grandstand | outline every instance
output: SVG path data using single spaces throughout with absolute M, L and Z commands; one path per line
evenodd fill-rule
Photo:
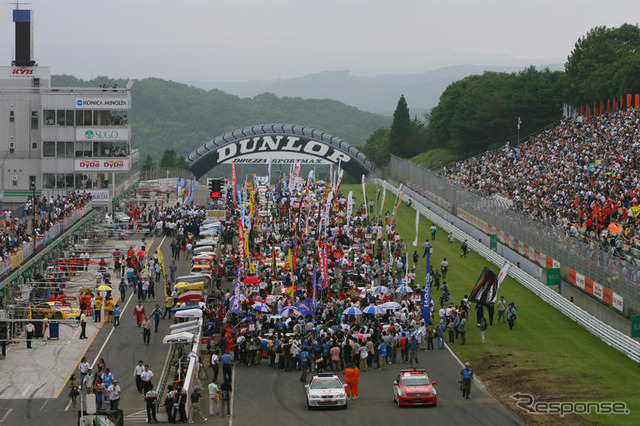
M 564 280 L 627 317 L 640 313 L 640 239 L 637 231 L 640 218 L 640 183 L 638 174 L 640 134 L 640 111 L 635 107 L 587 117 L 568 115 L 563 121 L 532 136 L 518 147 L 503 146 L 499 149 L 447 166 L 437 173 L 392 155 L 389 170 L 390 176 L 437 205 L 480 230 L 486 235 L 496 234 L 498 241 L 543 269 L 560 268 Z
M 582 117 L 565 119 L 558 126 L 542 131 L 517 148 L 506 146 L 445 168 L 441 173 L 448 179 L 489 197 L 511 200 L 514 208 L 545 222 L 562 226 L 567 233 L 601 239 L 601 244 L 613 253 L 621 253 L 624 247 L 637 249 L 640 245 L 638 233 L 640 183 L 638 173 L 640 162 L 640 110 L 627 109 L 586 119 Z

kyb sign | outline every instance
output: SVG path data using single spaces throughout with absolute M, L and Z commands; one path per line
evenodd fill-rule
M 129 132 L 127 128 L 121 128 L 117 129 L 111 128 L 76 128 L 76 141 L 127 141 L 129 138 Z
M 120 171 L 128 171 L 130 167 L 128 159 L 108 160 L 81 160 L 75 159 L 75 171 L 117 172 Z
M 295 136 L 277 135 L 273 136 L 260 136 L 239 140 L 221 147 L 217 149 L 217 159 L 216 164 L 230 163 L 235 160 L 247 160 L 253 162 L 267 162 L 271 160 L 311 160 L 305 162 L 311 162 L 317 164 L 337 164 L 341 161 L 343 165 L 350 161 L 351 157 L 347 154 L 340 151 L 325 143 Z

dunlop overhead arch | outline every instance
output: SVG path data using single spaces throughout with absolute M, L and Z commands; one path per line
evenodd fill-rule
M 188 155 L 187 160 L 190 164 L 190 168 L 195 177 L 200 177 L 218 165 L 249 156 L 255 159 L 260 158 L 266 165 L 271 156 L 277 154 L 281 156 L 298 157 L 303 156 L 314 164 L 336 164 L 340 162 L 343 169 L 354 176 L 367 175 L 373 171 L 375 167 L 362 152 L 338 138 L 327 133 L 308 127 L 284 124 L 264 124 L 238 129 L 209 141 Z

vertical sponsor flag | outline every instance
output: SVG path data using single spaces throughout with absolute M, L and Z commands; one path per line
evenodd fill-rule
M 268 181 L 269 187 L 271 184 L 271 171 L 272 161 L 270 157 L 268 160 Z
M 196 182 L 196 178 L 195 175 L 192 182 L 191 189 L 189 195 L 189 205 L 193 205 L 193 199 L 195 191 Z
M 163 254 L 160 248 L 158 246 L 157 251 L 158 262 L 160 266 L 163 282 L 163 286 L 165 298 L 165 300 L 167 296 L 166 275 L 165 268 L 165 264 Z
M 430 308 L 431 302 L 431 286 L 430 263 L 430 252 L 431 251 L 427 250 L 426 267 L 426 284 L 424 290 L 422 294 L 422 309 L 423 319 L 426 325 L 430 324 L 431 322 Z
M 363 200 L 365 208 L 365 217 L 368 217 L 368 208 L 366 194 L 366 181 L 364 173 L 361 178 L 363 195 Z
M 396 205 L 394 206 L 393 213 L 393 217 L 395 217 L 400 206 L 401 205 L 404 194 L 404 191 L 402 191 L 397 199 Z
M 239 254 L 240 260 L 239 264 L 238 273 L 239 276 L 243 274 L 244 268 L 245 253 L 244 248 L 244 239 L 245 239 L 243 226 L 242 219 L 238 219 L 238 223 L 239 246 L 240 247 Z
M 501 284 L 508 274 L 511 264 L 507 262 L 505 262 L 500 271 L 498 275 L 498 277 L 494 296 L 492 301 L 494 304 L 497 298 L 497 294 Z
M 238 205 L 238 202 L 236 189 L 237 185 L 237 174 L 235 161 L 232 161 L 231 168 L 231 184 L 233 195 L 233 202 L 235 207 L 239 206 Z
M 517 127 L 519 131 L 521 129 L 522 121 L 520 117 L 518 117 L 517 122 Z
M 375 209 L 373 213 L 374 216 L 375 214 L 375 212 L 379 210 L 378 209 L 380 198 L 381 192 L 380 187 L 378 187 L 376 192 L 376 196 Z
M 380 207 L 379 216 L 382 216 L 383 208 L 384 210 L 384 205 L 386 197 L 386 181 L 383 181 L 383 190 L 381 203 Z
M 294 268 L 293 257 L 292 253 L 291 248 L 289 248 L 287 253 L 289 266 L 292 274 L 293 276 Z
M 312 280 L 312 304 L 315 314 L 316 300 L 316 292 L 317 288 L 316 273 L 316 267 L 315 263 L 313 267 Z
M 419 209 L 416 209 L 415 226 L 415 239 L 413 242 L 413 246 L 416 247 L 417 247 L 418 243 L 418 239 L 419 235 L 418 236 L 419 228 L 419 220 L 420 214 L 418 210 Z M 408 266 L 408 261 L 407 264 Z
M 353 205 L 353 193 L 351 190 L 348 194 L 347 201 L 345 224 L 349 224 L 352 213 Z
M 239 313 L 240 293 L 240 285 L 241 269 L 240 265 L 237 269 L 234 284 L 234 294 L 233 301 L 229 309 L 230 311 L 235 313 Z
M 179 197 L 180 195 L 180 191 L 182 184 L 182 178 L 180 175 L 177 180 L 176 189 L 176 196 Z

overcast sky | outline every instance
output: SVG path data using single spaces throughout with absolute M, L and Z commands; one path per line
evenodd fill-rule
M 271 0 L 30 0 L 26 7 L 35 11 L 35 60 L 42 66 L 50 66 L 54 74 L 71 74 L 84 79 L 99 76 L 143 78 L 153 76 L 172 80 L 237 81 L 296 77 L 322 71 L 348 70 L 360 76 L 422 72 L 453 64 L 514 65 L 564 63 L 576 40 L 594 26 L 617 27 L 626 22 L 636 24 L 640 5 L 636 0 Z M 11 5 L 3 2 L 0 17 L 0 64 L 9 65 L 15 53 Z

